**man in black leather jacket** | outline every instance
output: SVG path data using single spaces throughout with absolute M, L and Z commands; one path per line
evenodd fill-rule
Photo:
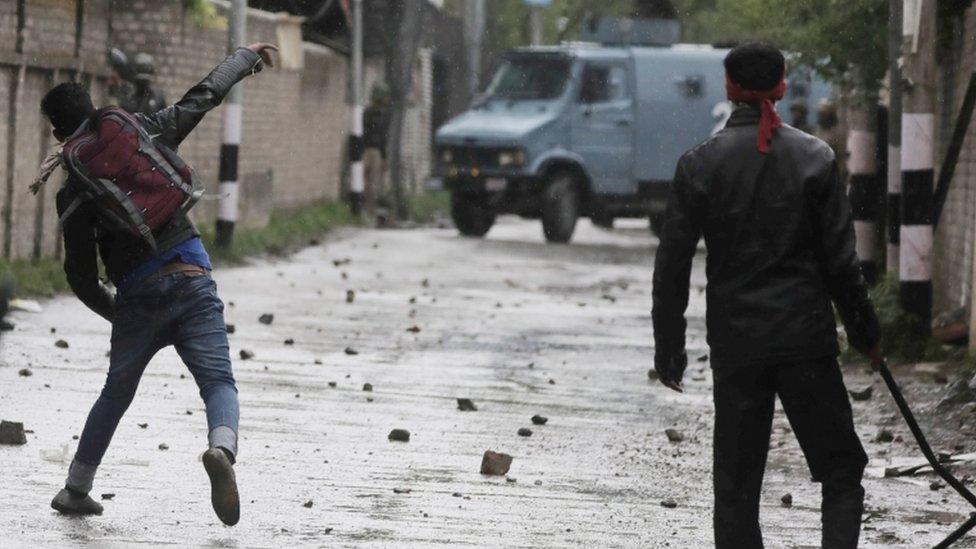
M 154 353 L 172 344 L 196 380 L 207 411 L 209 448 L 202 457 L 211 482 L 212 503 L 219 518 L 231 526 L 239 521 L 239 497 L 232 465 L 236 459 L 239 408 L 223 315 L 223 306 L 210 275 L 211 265 L 196 228 L 184 213 L 180 212 L 154 234 L 158 249 L 154 251 L 145 240 L 102 224 L 94 203 L 84 202 L 63 220 L 66 277 L 72 289 L 89 308 L 112 323 L 110 363 L 106 382 L 88 417 L 63 490 L 52 500 L 52 507 L 64 514 L 102 514 L 102 506 L 89 496 L 96 471 L 110 443 L 118 423 L 132 401 L 143 372 Z M 260 43 L 233 52 L 175 105 L 149 115 L 136 114 L 136 118 L 157 142 L 175 150 L 208 112 L 219 105 L 235 83 L 271 64 L 272 45 Z M 53 126 L 55 138 L 63 142 L 96 112 L 87 91 L 76 83 L 58 85 L 43 98 L 41 108 Z M 75 202 L 78 188 L 69 180 L 56 195 L 59 217 Z M 99 280 L 98 257 L 117 291 L 114 296 Z
M 775 395 L 779 396 L 815 480 L 822 484 L 823 547 L 857 547 L 864 493 L 860 483 L 867 459 L 853 426 L 851 409 L 837 360 L 838 346 L 833 303 L 846 328 L 849 343 L 879 365 L 878 324 L 856 256 L 850 207 L 832 150 L 822 141 L 780 122 L 772 107 L 784 89 L 785 63 L 781 52 L 765 44 L 746 44 L 731 51 L 725 61 L 730 99 L 740 100 L 724 129 L 680 158 L 655 263 L 653 299 L 655 366 L 664 385 L 679 391 L 686 364 L 684 313 L 688 302 L 690 270 L 700 236 L 706 240 L 707 335 L 714 378 L 715 426 L 714 445 L 715 539 L 717 548 L 749 549 L 763 547 L 759 521 L 759 501 L 768 448 Z

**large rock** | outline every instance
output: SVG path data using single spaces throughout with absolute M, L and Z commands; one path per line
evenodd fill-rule
M 857 390 L 857 389 L 848 391 L 851 397 L 855 401 L 866 401 L 871 399 L 873 394 L 873 386 L 870 385 L 862 389 Z
M 0 421 L 0 444 L 11 445 L 24 445 L 27 441 L 23 423 L 19 422 Z
M 389 433 L 388 438 L 390 441 L 405 442 L 409 442 L 410 438 L 410 432 L 404 429 L 394 429 Z
M 678 443 L 684 441 L 684 434 L 676 429 L 669 428 L 664 431 L 669 441 L 673 443 Z
M 477 407 L 470 398 L 457 398 L 457 404 L 458 410 L 463 411 L 477 411 Z
M 509 455 L 488 450 L 484 454 L 480 471 L 484 475 L 503 475 L 507 474 L 512 464 L 513 458 Z
M 941 411 L 945 411 L 976 401 L 976 394 L 965 380 L 959 380 L 951 385 L 940 400 L 937 406 L 937 410 Z

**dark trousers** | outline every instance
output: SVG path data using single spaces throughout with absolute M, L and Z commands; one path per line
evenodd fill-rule
M 716 549 L 750 549 L 763 547 L 759 518 L 759 502 L 770 439 L 775 396 L 779 396 L 787 417 L 805 456 L 813 479 L 822 484 L 822 547 L 826 549 L 857 548 L 865 493 L 860 483 L 868 459 L 853 426 L 852 412 L 838 363 L 834 357 L 816 360 L 772 365 L 714 364 L 714 399 L 716 411 L 714 442 L 714 527 Z

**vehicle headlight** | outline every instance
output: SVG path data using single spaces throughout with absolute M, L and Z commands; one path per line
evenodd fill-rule
M 451 148 L 443 148 L 440 156 L 443 163 L 449 164 L 453 162 L 453 154 Z
M 522 166 L 525 162 L 525 153 L 521 150 L 507 150 L 499 153 L 498 160 L 498 164 L 503 167 L 508 166 Z

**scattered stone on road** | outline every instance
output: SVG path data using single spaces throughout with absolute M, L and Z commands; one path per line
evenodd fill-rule
M 712 375 L 691 383 L 708 365 L 694 360 L 706 352 L 703 292 L 692 290 L 688 312 L 689 385 L 682 397 L 645 378 L 653 351 L 648 312 L 655 241 L 643 220 L 622 220 L 614 231 L 599 231 L 581 219 L 571 245 L 547 246 L 538 222 L 504 216 L 485 239 L 461 239 L 453 229 L 370 230 L 357 227 L 335 230 L 327 245 L 282 258 L 256 258 L 243 266 L 219 268 L 214 273 L 228 307 L 227 321 L 242 324 L 231 343 L 246 424 L 245 456 L 238 473 L 247 516 L 234 531 L 222 530 L 212 512 L 205 474 L 196 461 L 207 440 L 198 393 L 172 348 L 155 356 L 111 450 L 97 489 L 116 493 L 120 503 L 96 521 L 71 521 L 40 509 L 62 481 L 86 414 L 104 381 L 110 328 L 70 294 L 46 300 L 43 314 L 11 313 L 19 329 L 0 337 L 6 384 L 0 382 L 0 418 L 25 421 L 27 446 L 0 446 L 0 523 L 6 527 L 1 545 L 15 547 L 83 544 L 129 546 L 233 543 L 258 547 L 314 545 L 420 547 L 441 543 L 496 546 L 707 547 L 711 544 L 711 458 L 712 409 Z M 931 492 L 932 474 L 896 482 L 870 475 L 863 480 L 873 508 L 862 546 L 932 547 L 944 537 L 965 511 L 949 487 Z M 761 514 L 768 547 L 814 547 L 820 540 L 819 488 L 808 484 L 808 469 L 778 405 Z M 877 398 L 854 404 L 855 422 L 876 465 L 922 459 L 876 378 Z M 976 410 L 941 422 L 929 406 L 951 388 L 913 379 L 906 364 L 904 389 L 936 447 L 972 453 Z M 519 467 L 499 476 L 481 476 L 476 455 L 487 449 L 518 452 Z M 383 429 L 424 426 L 420 440 L 395 444 L 382 438 Z M 860 389 L 873 383 L 864 367 L 844 370 L 848 387 Z M 631 284 L 612 306 L 598 297 L 617 280 Z M 700 247 L 693 265 L 693 286 L 704 286 L 705 247 Z M 479 412 L 456 412 L 448 407 L 459 394 L 474 399 Z M 372 379 L 385 388 L 371 405 L 359 388 Z M 684 430 L 685 442 L 675 445 L 659 437 L 668 426 Z M 553 427 L 524 422 L 542 411 L 558 415 Z M 892 445 L 869 442 L 883 426 L 896 434 Z M 543 434 L 511 441 L 512 429 L 523 426 Z M 283 322 L 254 326 L 260 314 L 273 311 Z M 325 497 L 325 504 L 287 513 L 314 497 Z M 10 377 L 36 364 L 38 379 Z M 360 293 L 353 305 L 342 307 L 346 288 Z M 352 257 L 350 267 L 330 268 L 335 257 Z M 793 508 L 784 508 L 779 497 L 795 490 Z M 71 342 L 70 353 L 51 346 L 59 337 Z M 409 498 L 392 494 L 393 487 L 413 488 Z M 242 347 L 256 352 L 252 361 L 237 358 Z M 290 335 L 309 347 L 280 345 Z M 419 287 L 419 279 L 433 275 L 429 291 Z M 347 345 L 360 350 L 358 358 L 342 354 Z M 169 451 L 158 451 L 159 438 L 172 443 Z M 403 331 L 417 323 L 425 337 Z M 972 535 L 957 545 L 976 549 Z M 670 497 L 678 504 L 673 510 L 659 504 Z M 976 478 L 969 464 L 952 465 Z M 145 521 L 148 512 L 166 520 Z
M 874 442 L 883 443 L 889 443 L 894 440 L 894 436 L 889 430 L 885 429 L 881 429 L 878 433 L 874 439 Z
M 647 375 L 650 381 L 658 381 L 660 378 L 659 373 L 653 368 L 652 368 L 648 370 Z
M 937 491 L 942 489 L 946 486 L 943 482 L 939 481 L 932 481 L 929 486 L 930 490 Z
M 22 377 L 29 377 L 33 375 L 33 371 L 28 368 L 24 368 L 19 370 L 18 374 Z
M 873 386 L 870 385 L 860 390 L 850 390 L 848 391 L 851 397 L 854 401 L 865 401 L 870 400 L 873 394 Z
M 661 501 L 661 506 L 670 509 L 676 508 L 677 506 L 677 502 L 672 499 L 668 499 Z
M 518 429 L 517 434 L 522 437 L 529 437 L 533 434 L 532 430 L 528 428 L 523 427 Z
M 59 348 L 65 349 L 69 348 L 69 344 L 66 340 L 62 339 L 60 339 L 55 342 L 55 346 Z
M 404 429 L 392 429 L 387 438 L 391 441 L 404 442 L 409 442 L 410 438 L 410 432 Z
M 484 453 L 480 471 L 484 475 L 505 475 L 509 472 L 513 459 L 510 455 L 489 450 Z
M 311 499 L 307 501 L 302 505 L 306 508 L 312 508 L 314 504 L 313 499 L 312 501 Z
M 274 314 L 268 313 L 260 315 L 258 319 L 260 323 L 267 325 L 271 325 L 274 320 Z
M 784 507 L 788 508 L 792 507 L 793 501 L 793 497 L 791 493 L 785 493 L 781 498 L 781 502 Z
M 368 383 L 364 383 L 362 390 L 366 392 L 371 392 L 373 391 L 373 387 L 372 384 Z
M 665 433 L 669 441 L 673 443 L 678 443 L 683 442 L 685 437 L 683 433 L 673 428 L 669 428 L 665 429 Z
M 169 445 L 165 443 L 160 443 L 158 447 L 159 450 L 164 451 L 169 449 Z
M 253 351 L 246 349 L 241 349 L 239 355 L 242 361 L 243 360 L 247 360 L 252 359 L 255 355 Z
M 709 358 L 709 355 L 705 354 L 698 357 L 697 360 L 699 362 L 707 362 Z
M 408 488 L 400 488 L 396 487 L 392 489 L 395 494 L 408 494 L 412 492 L 412 489 Z
M 536 415 L 532 416 L 531 420 L 534 425 L 544 425 L 548 422 L 548 418 L 544 416 L 540 415 Z
M 283 341 L 284 345 L 294 345 L 295 341 L 293 338 L 288 338 Z
M 345 354 L 351 356 L 355 356 L 359 354 L 359 352 L 355 349 L 351 347 L 346 347 L 344 351 Z
M 410 327 L 405 331 L 412 333 L 418 333 L 422 330 L 419 326 L 415 325 Z
M 23 422 L 0 421 L 0 444 L 7 445 L 23 445 L 27 443 Z
M 346 303 L 350 304 L 354 302 L 356 294 L 353 290 L 347 290 L 346 293 Z
M 226 332 L 229 334 L 234 334 L 236 331 L 236 325 L 232 323 L 227 323 L 226 326 Z
M 139 422 L 138 427 L 142 429 L 146 429 L 147 428 L 149 424 L 147 423 L 140 423 Z
M 115 497 L 115 493 L 104 493 L 100 496 L 102 500 L 111 500 Z
M 331 381 L 327 383 L 330 388 L 336 388 L 337 386 L 337 382 L 333 381 Z
M 458 410 L 463 411 L 476 411 L 478 409 L 471 399 L 467 398 L 457 398 L 457 404 Z

